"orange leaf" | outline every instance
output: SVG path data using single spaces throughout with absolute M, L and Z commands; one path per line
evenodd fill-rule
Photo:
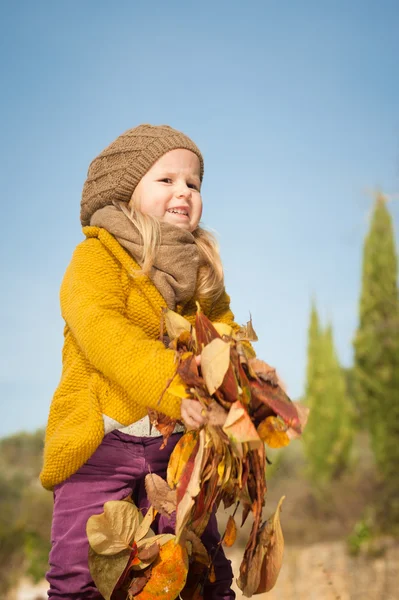
M 271 415 L 261 422 L 257 429 L 260 438 L 271 448 L 280 448 L 288 445 L 290 441 L 289 437 L 287 434 L 287 427 L 282 420 Z
M 188 554 L 186 548 L 176 543 L 174 539 L 168 542 L 160 548 L 159 556 L 153 564 L 150 579 L 141 592 L 134 597 L 140 600 L 154 600 L 157 598 L 162 598 L 162 600 L 175 600 L 184 586 L 186 581 L 188 570 Z
M 234 519 L 235 518 L 230 515 L 227 523 L 226 528 L 225 534 L 223 540 L 224 545 L 228 547 L 230 547 L 235 543 L 237 535 L 237 527 Z

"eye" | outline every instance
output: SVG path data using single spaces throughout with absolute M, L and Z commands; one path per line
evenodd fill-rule
M 199 191 L 199 187 L 196 184 L 192 183 L 188 183 L 187 185 L 188 187 L 197 191 Z
M 170 178 L 165 177 L 165 178 L 160 179 L 159 181 L 165 183 L 170 184 L 172 183 L 172 179 Z

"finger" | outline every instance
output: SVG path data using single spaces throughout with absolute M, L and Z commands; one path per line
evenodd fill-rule
M 181 412 L 181 414 L 183 421 L 193 427 L 194 425 L 197 429 L 200 424 L 201 423 L 197 423 L 197 420 L 195 411 L 189 403 L 188 406 L 182 407 Z
M 190 413 L 189 416 L 190 421 L 191 423 L 195 423 L 195 425 L 197 428 L 203 425 L 203 421 L 201 417 L 198 417 L 198 415 Z
M 196 404 L 192 406 L 188 409 L 188 410 L 190 417 L 200 424 L 201 425 L 205 423 L 206 417 L 206 410 L 205 412 L 200 404 Z
M 199 427 L 195 420 L 193 420 L 190 416 L 186 416 L 185 420 L 184 418 L 183 420 L 187 429 L 198 429 Z

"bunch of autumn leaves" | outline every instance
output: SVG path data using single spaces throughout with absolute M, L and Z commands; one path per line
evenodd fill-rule
M 202 599 L 205 582 L 214 578 L 213 556 L 209 556 L 200 539 L 206 527 L 212 512 L 222 502 L 225 508 L 236 506 L 220 542 L 230 547 L 235 541 L 237 528 L 234 516 L 239 504 L 243 507 L 241 527 L 251 513 L 253 521 L 251 532 L 245 549 L 237 584 L 247 597 L 270 590 L 275 585 L 282 561 L 284 542 L 279 518 L 283 497 L 272 517 L 263 522 L 262 514 L 266 493 L 266 463 L 265 444 L 273 448 L 286 446 L 292 438 L 299 437 L 306 422 L 306 410 L 289 399 L 280 385 L 274 369 L 254 357 L 249 342 L 257 339 L 251 323 L 237 331 L 222 323 L 211 323 L 198 307 L 195 326 L 173 311 L 165 310 L 164 321 L 168 336 L 168 344 L 176 353 L 176 375 L 167 385 L 168 392 L 181 398 L 196 398 L 201 404 L 208 423 L 198 430 L 187 431 L 175 446 L 169 461 L 166 481 L 156 474 L 148 474 L 145 481 L 146 489 L 151 505 L 144 518 L 131 500 L 105 502 L 103 514 L 90 517 L 87 524 L 87 533 L 90 545 L 89 564 L 93 579 L 105 600 L 129 599 L 150 600 L 156 598 L 194 600 Z M 154 535 L 150 528 L 157 513 L 171 516 L 176 511 L 175 534 Z M 165 446 L 177 422 L 154 410 L 149 410 L 150 422 L 163 434 Z M 195 357 L 200 353 L 200 368 Z

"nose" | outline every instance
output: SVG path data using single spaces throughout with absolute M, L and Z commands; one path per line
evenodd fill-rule
M 191 188 L 189 188 L 186 184 L 182 182 L 178 186 L 176 190 L 176 197 L 179 198 L 190 199 L 192 194 Z

